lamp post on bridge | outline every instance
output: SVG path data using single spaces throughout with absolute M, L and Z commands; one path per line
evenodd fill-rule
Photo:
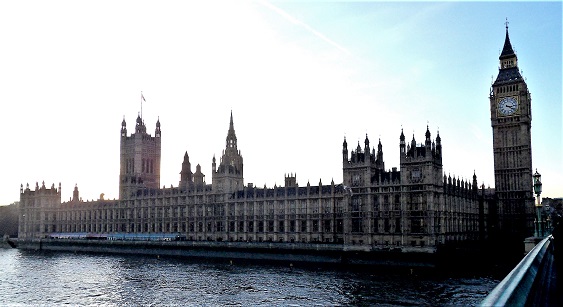
M 537 213 L 536 224 L 535 237 L 544 237 L 544 233 L 542 225 L 541 208 L 542 210 L 541 200 L 540 196 L 542 191 L 541 174 L 538 173 L 537 168 L 536 171 L 533 175 L 534 187 L 534 191 L 537 197 L 536 211 Z

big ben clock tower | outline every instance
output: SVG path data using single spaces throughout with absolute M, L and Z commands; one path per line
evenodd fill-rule
M 533 228 L 534 207 L 533 196 L 531 137 L 531 96 L 526 83 L 519 71 L 516 55 L 510 43 L 507 21 L 505 42 L 499 60 L 500 64 L 498 76 L 492 86 L 490 96 L 491 123 L 493 134 L 495 189 L 497 198 L 498 234 L 502 240 L 519 241 L 532 234 Z

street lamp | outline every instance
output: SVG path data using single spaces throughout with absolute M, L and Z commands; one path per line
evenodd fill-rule
M 541 208 L 542 206 L 540 200 L 540 195 L 542 191 L 541 174 L 538 173 L 537 168 L 536 171 L 534 175 L 533 176 L 534 186 L 534 190 L 537 197 L 536 211 L 537 211 L 536 230 L 535 237 L 543 237 L 543 233 L 541 215 Z

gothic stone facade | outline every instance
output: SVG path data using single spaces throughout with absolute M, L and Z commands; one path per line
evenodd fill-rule
M 438 245 L 450 241 L 478 240 L 483 233 L 486 210 L 475 175 L 472 182 L 446 177 L 442 172 L 440 136 L 433 142 L 427 129 L 425 143 L 418 145 L 414 139 L 407 146 L 401 133 L 399 151 L 401 158 L 400 169 L 385 170 L 381 143 L 370 151 L 369 140 L 366 135 L 364 150 L 359 147 L 348 156 L 346 140 L 343 145 L 343 183 L 299 186 L 295 175 L 285 175 L 285 186 L 269 188 L 244 185 L 242 157 L 238 149 L 232 113 L 225 148 L 218 166 L 214 156 L 212 162 L 212 184 L 207 184 L 199 164 L 193 174 L 188 154 L 185 153 L 178 187 L 158 188 L 161 130 L 158 121 L 155 138 L 148 134 L 142 119 L 138 118 L 135 133 L 126 137 L 126 123 L 122 123 L 120 190 L 121 199 L 83 202 L 76 186 L 71 201 L 61 203 L 61 189 L 41 187 L 21 189 L 21 205 L 20 237 L 24 239 L 45 237 L 52 233 L 82 232 L 93 233 L 181 233 L 189 240 L 264 242 L 290 242 L 339 244 L 368 250 L 393 248 L 408 251 L 435 252 Z

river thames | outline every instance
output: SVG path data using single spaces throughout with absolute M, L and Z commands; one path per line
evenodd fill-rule
M 470 306 L 478 304 L 499 281 L 499 279 L 482 275 L 430 273 L 422 274 L 389 271 L 385 272 L 348 270 L 299 265 L 232 263 L 225 261 L 218 262 L 173 258 L 127 255 L 93 254 L 77 254 L 62 252 L 38 252 L 0 248 L 0 306 L 64 305 L 145 306 L 376 306 Z

